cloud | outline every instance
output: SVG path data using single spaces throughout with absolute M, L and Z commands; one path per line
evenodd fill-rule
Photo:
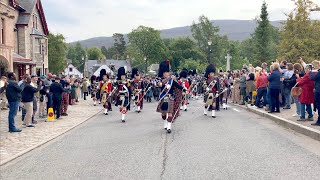
M 150 26 L 159 29 L 165 29 L 174 27 L 190 25 L 192 21 L 197 20 L 200 15 L 205 15 L 211 19 L 253 19 L 259 15 L 262 1 L 256 0 L 248 0 L 244 1 L 236 0 L 88 0 L 43 0 L 43 4 L 50 31 L 63 34 L 67 37 L 68 42 L 99 36 L 111 36 L 114 32 L 123 33 L 127 33 L 140 25 Z M 283 12 L 287 12 L 294 8 L 291 0 L 267 0 L 268 7 L 271 20 L 278 20 L 286 18 Z

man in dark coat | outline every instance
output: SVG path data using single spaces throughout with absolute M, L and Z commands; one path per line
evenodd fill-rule
M 312 124 L 312 125 L 316 126 L 320 126 L 320 102 L 319 104 L 320 98 L 320 62 L 318 61 L 317 63 L 318 67 L 314 67 L 317 69 L 317 73 L 313 73 L 311 70 L 309 73 L 309 77 L 310 75 L 311 80 L 315 81 L 315 85 L 314 102 L 315 108 L 318 112 L 318 119 L 316 123 Z
M 10 133 L 19 132 L 23 131 L 21 130 L 16 128 L 14 119 L 17 113 L 18 108 L 21 100 L 21 95 L 22 89 L 21 89 L 16 81 L 16 74 L 12 72 L 8 73 L 8 80 L 9 78 L 8 85 L 6 91 L 6 95 L 9 105 L 9 114 L 8 118 L 9 130 Z
M 53 105 L 53 109 L 56 115 L 56 119 L 61 119 L 60 116 L 61 107 L 62 97 L 62 93 L 67 91 L 62 87 L 62 85 L 60 83 L 60 78 L 58 77 L 56 77 L 54 82 L 52 83 L 50 87 L 50 91 L 52 94 Z

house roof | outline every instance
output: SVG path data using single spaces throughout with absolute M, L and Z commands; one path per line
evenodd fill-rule
M 48 28 L 44 12 L 42 5 L 41 0 L 15 0 L 15 3 L 21 6 L 25 11 L 19 14 L 18 20 L 17 21 L 17 25 L 28 25 L 32 17 L 32 14 L 31 14 L 34 8 L 36 7 L 39 12 L 40 17 L 42 25 L 44 30 L 44 34 L 47 35 L 49 34 Z
M 125 60 L 119 60 L 109 59 L 111 60 L 107 60 L 103 61 L 102 59 L 101 63 L 96 60 L 88 60 L 88 67 L 89 69 L 95 66 L 107 65 L 107 66 L 111 65 L 111 64 L 115 66 L 116 69 L 118 69 L 118 68 L 126 66 L 127 67 L 127 71 L 131 71 L 130 72 L 132 71 L 131 63 L 130 65 L 129 61 Z
M 34 65 L 35 63 L 31 61 L 33 60 L 25 58 L 24 57 L 18 54 L 14 53 L 13 54 L 13 61 L 14 63 L 23 64 L 29 64 Z
M 107 73 L 111 73 L 109 74 L 114 75 L 114 73 L 107 65 L 103 65 L 101 66 L 95 71 L 93 75 L 98 76 L 96 77 L 100 76 L 100 71 L 103 69 L 105 69 Z

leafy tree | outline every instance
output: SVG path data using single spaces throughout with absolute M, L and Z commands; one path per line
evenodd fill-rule
M 102 54 L 107 58 L 108 53 L 108 49 L 104 46 L 102 46 L 101 49 Z
M 82 71 L 84 70 L 84 66 L 86 58 L 86 50 L 82 47 L 80 43 L 79 42 L 74 46 L 72 46 L 68 47 L 67 58 L 71 60 L 72 60 L 72 64 L 77 68 L 80 70 L 78 71 Z
M 88 56 L 88 58 L 92 60 L 97 60 L 99 61 L 105 58 L 103 54 L 99 48 L 94 47 L 87 50 Z
M 152 28 L 151 27 L 139 26 L 138 28 L 133 30 L 128 36 L 129 38 L 129 42 L 136 47 L 140 54 L 141 54 L 146 58 L 145 67 L 145 72 L 147 72 L 147 68 L 149 64 L 156 62 L 158 62 L 163 59 L 166 58 L 166 54 L 167 50 L 160 36 L 160 32 L 159 31 Z
M 142 54 L 141 53 L 135 45 L 131 44 L 129 45 L 128 45 L 126 49 L 126 53 L 125 54 L 129 56 L 129 59 L 131 62 L 132 67 L 136 67 L 140 69 L 144 69 L 145 67 L 144 55 Z
M 288 59 L 290 61 L 295 62 L 300 56 L 304 59 L 309 62 L 315 59 L 320 58 L 320 28 L 319 21 L 314 21 L 310 20 L 310 10 L 313 5 L 312 1 L 308 0 L 295 0 L 296 8 L 292 12 L 287 15 L 287 20 L 284 24 L 284 26 L 281 30 L 280 36 L 281 40 L 279 47 L 282 58 Z
M 124 39 L 124 35 L 119 33 L 114 33 L 116 34 L 113 34 L 114 43 L 114 47 L 116 51 L 117 58 L 116 58 L 117 60 L 123 58 L 124 56 L 124 55 L 126 48 L 126 43 Z
M 201 51 L 207 54 L 207 58 L 209 63 L 213 62 L 217 64 L 221 63 L 221 58 L 223 55 L 223 45 L 225 41 L 225 38 L 220 37 L 219 34 L 219 27 L 215 26 L 210 22 L 208 18 L 203 15 L 199 17 L 199 22 L 197 23 L 193 22 L 191 29 L 193 38 L 196 40 L 198 46 Z M 213 44 L 209 47 L 208 43 L 209 39 L 212 43 Z M 209 62 L 209 57 L 211 57 L 211 62 Z M 211 51 L 208 50 L 210 49 Z
M 195 60 L 204 61 L 206 60 L 206 56 L 197 46 L 195 42 L 191 39 L 187 37 L 188 38 L 165 39 L 165 44 L 167 45 L 168 51 L 168 56 L 171 61 L 172 70 L 175 71 L 181 66 L 179 65 L 183 65 L 185 60 L 187 59 L 191 59 Z
M 203 73 L 205 71 L 206 65 L 207 64 L 202 63 L 199 61 L 197 61 L 193 59 L 188 59 L 184 60 L 184 63 L 179 66 L 179 70 L 183 70 L 181 69 L 185 68 L 189 70 L 191 70 L 196 69 L 199 73 Z
M 48 63 L 50 71 L 57 74 L 64 70 L 64 69 L 66 65 L 65 57 L 66 55 L 66 45 L 64 36 L 61 34 L 54 34 L 50 33 L 48 37 Z

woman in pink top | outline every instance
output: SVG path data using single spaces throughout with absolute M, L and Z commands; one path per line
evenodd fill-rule
M 257 96 L 255 102 L 255 106 L 259 108 L 263 108 L 260 105 L 260 101 L 263 96 L 263 106 L 265 107 L 267 103 L 267 87 L 268 83 L 267 76 L 263 71 L 264 70 L 259 70 L 258 76 L 256 78 L 256 82 Z

